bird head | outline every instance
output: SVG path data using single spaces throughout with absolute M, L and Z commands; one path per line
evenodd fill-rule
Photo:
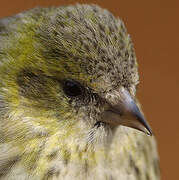
M 103 139 L 115 131 L 116 127 L 125 126 L 139 130 L 151 135 L 151 130 L 144 117 L 136 97 L 136 87 L 139 82 L 138 69 L 133 45 L 122 21 L 116 18 L 109 12 L 96 6 L 82 5 L 78 5 L 60 8 L 44 9 L 39 10 L 38 8 L 24 13 L 22 18 L 22 14 L 17 15 L 13 20 L 9 19 L 9 24 L 8 37 L 5 32 L 1 39 L 6 39 L 1 51 L 3 51 L 3 63 L 0 68 L 1 76 L 1 98 L 6 111 L 3 115 L 4 119 L 2 132 L 4 141 L 20 142 L 21 146 L 27 143 L 31 146 L 38 143 L 37 139 L 41 139 L 49 137 L 60 137 L 57 141 L 53 141 L 53 144 L 70 142 L 70 139 L 77 140 L 81 138 L 88 143 Z

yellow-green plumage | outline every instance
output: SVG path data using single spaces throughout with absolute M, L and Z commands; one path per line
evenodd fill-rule
M 135 117 L 138 109 L 133 112 L 133 105 L 128 109 L 132 112 L 122 111 L 130 104 L 120 105 L 119 122 L 114 117 L 115 112 L 108 109 L 119 103 L 128 102 L 123 98 L 135 100 L 135 90 L 138 83 L 138 69 L 133 45 L 122 21 L 116 18 L 106 10 L 94 5 L 77 5 L 55 8 L 36 8 L 9 18 L 0 19 L 0 138 L 0 179 L 7 180 L 43 180 L 48 179 L 59 180 L 63 179 L 94 180 L 158 180 L 159 176 L 157 151 L 154 138 L 122 125 L 128 126 L 142 131 L 152 133 L 148 127 L 137 120 L 130 120 L 130 114 Z M 109 112 L 113 114 L 106 120 Z

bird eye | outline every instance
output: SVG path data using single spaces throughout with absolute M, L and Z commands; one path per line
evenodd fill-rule
M 74 97 L 78 96 L 82 94 L 82 86 L 80 85 L 81 84 L 73 80 L 66 80 L 64 83 L 64 88 L 63 86 L 64 91 L 67 96 Z

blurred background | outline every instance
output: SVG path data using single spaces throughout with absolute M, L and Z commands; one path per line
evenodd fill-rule
M 138 91 L 138 96 L 143 106 L 143 109 L 148 120 L 152 127 L 157 139 L 158 143 L 162 176 L 162 180 L 179 180 L 178 166 L 179 160 L 179 118 L 178 114 L 179 110 L 179 55 L 179 1 L 175 0 L 152 0 L 148 1 L 140 0 L 135 1 L 129 0 L 51 0 L 14 0 L 9 1 L 1 0 L 0 5 L 0 17 L 12 15 L 22 11 L 28 9 L 38 6 L 51 6 L 72 4 L 79 3 L 90 3 L 97 4 L 111 11 L 116 16 L 122 18 L 128 30 L 132 37 L 134 43 L 139 64 L 140 76 L 140 85 Z

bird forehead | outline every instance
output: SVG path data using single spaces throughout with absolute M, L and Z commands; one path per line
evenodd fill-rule
M 96 6 L 90 6 L 86 5 L 78 6 L 68 7 L 61 9 L 57 9 L 56 13 L 50 16 L 40 29 L 40 37 L 41 42 L 44 46 L 42 52 L 45 58 L 51 60 L 56 59 L 60 65 L 63 63 L 65 68 L 68 66 L 68 71 L 79 76 L 91 79 L 93 79 L 94 86 L 103 87 L 103 89 L 108 88 L 118 83 L 129 83 L 129 81 L 133 81 L 132 74 L 137 74 L 135 53 L 134 52 L 132 43 L 130 38 L 126 31 L 125 27 L 122 21 L 116 18 L 109 12 Z
M 115 55 L 121 56 L 122 50 L 124 53 L 128 45 L 130 45 L 130 39 L 127 33 L 124 25 L 122 21 L 115 18 L 112 14 L 107 11 L 96 6 L 89 6 L 81 6 L 67 7 L 63 9 L 58 9 L 54 15 L 49 15 L 47 19 L 43 24 L 40 29 L 40 36 L 42 41 L 49 51 L 49 56 L 56 55 L 60 55 L 64 54 L 69 53 L 74 56 L 83 57 L 87 56 L 92 59 L 98 59 L 99 62 L 99 56 L 110 55 L 117 56 Z

